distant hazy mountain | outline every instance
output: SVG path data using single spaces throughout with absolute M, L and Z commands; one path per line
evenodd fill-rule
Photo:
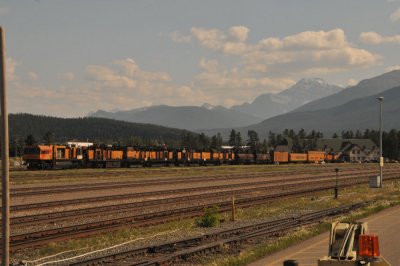
M 398 86 L 400 86 L 400 70 L 395 70 L 384 74 L 370 79 L 362 80 L 358 85 L 345 89 L 340 92 L 309 103 L 293 111 L 293 112 L 302 111 L 310 111 L 322 109 L 327 109 L 332 107 L 341 105 L 354 99 L 367 96 L 376 94 Z
M 385 97 L 383 105 L 383 125 L 385 130 L 389 130 L 393 128 L 400 129 L 400 121 L 399 117 L 400 109 L 400 71 L 393 71 L 374 78 L 361 81 L 358 85 L 341 91 L 334 95 L 310 103 L 289 113 L 273 117 L 265 120 L 260 123 L 246 127 L 236 128 L 243 135 L 247 135 L 247 130 L 254 130 L 259 133 L 260 138 L 267 138 L 268 132 L 271 131 L 279 133 L 286 129 L 290 129 L 299 130 L 303 128 L 308 131 L 315 129 L 325 133 L 329 138 L 334 132 L 339 133 L 343 130 L 352 130 L 379 129 L 379 103 L 376 98 L 380 96 Z M 209 135 L 219 132 L 226 138 L 231 129 L 224 129 L 220 128 L 204 132 Z M 309 110 L 301 111 L 307 107 L 312 107 L 317 108 L 317 106 L 322 109 L 318 110 Z M 335 104 L 329 100 L 333 99 L 340 104 Z
M 241 127 L 260 122 L 262 119 L 246 114 L 245 114 L 219 106 L 214 106 L 206 104 L 201 107 L 187 106 L 175 107 L 162 105 L 136 109 L 127 111 L 109 112 L 101 110 L 88 115 L 92 117 L 100 117 L 109 118 L 131 122 L 142 123 L 147 123 L 182 129 L 193 130 L 209 129 L 219 127 Z
M 342 130 L 352 130 L 379 129 L 379 103 L 376 98 L 379 96 L 384 96 L 383 111 L 383 126 L 385 130 L 396 129 L 400 129 L 400 121 L 399 117 L 400 109 L 400 86 L 381 93 L 353 100 L 341 105 L 327 109 L 313 111 L 293 112 L 268 119 L 258 124 L 240 129 L 245 132 L 250 129 L 255 130 L 262 138 L 266 138 L 269 131 L 278 132 L 282 132 L 285 128 L 299 130 L 303 127 L 307 132 L 314 129 L 325 133 L 329 137 L 335 132 L 339 134 Z
M 343 88 L 336 86 L 327 84 L 325 81 L 319 78 L 312 79 L 303 79 L 288 89 L 276 94 L 263 94 L 259 96 L 251 103 L 244 103 L 244 104 L 231 107 L 232 110 L 240 111 L 240 112 L 253 115 L 264 119 L 286 113 L 312 101 L 334 94 L 342 90 Z

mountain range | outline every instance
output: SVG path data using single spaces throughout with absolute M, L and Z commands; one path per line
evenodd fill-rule
M 334 133 L 339 133 L 343 130 L 350 130 L 379 129 L 379 104 L 377 97 L 383 96 L 383 126 L 385 130 L 396 129 L 400 128 L 400 121 L 399 117 L 400 107 L 400 70 L 396 70 L 373 78 L 361 81 L 358 85 L 343 90 L 333 95 L 314 101 L 288 113 L 270 118 L 256 124 L 247 127 L 235 128 L 236 130 L 241 132 L 242 136 L 247 134 L 247 130 L 255 130 L 261 139 L 266 138 L 269 131 L 281 133 L 284 129 L 300 130 L 302 128 L 309 131 L 314 129 L 323 132 L 327 137 Z M 221 132 L 223 137 L 227 137 L 231 129 L 224 129 L 220 128 L 204 132 L 210 136 L 216 132 Z
M 91 117 L 100 117 L 138 123 L 148 123 L 181 129 L 201 131 L 216 128 L 229 128 L 242 127 L 258 123 L 267 118 L 286 113 L 304 104 L 342 90 L 343 88 L 336 86 L 330 85 L 321 79 L 316 78 L 314 79 L 303 79 L 288 89 L 276 94 L 263 94 L 258 97 L 251 103 L 247 103 L 228 108 L 206 104 L 200 107 L 194 106 L 179 106 L 177 107 L 164 105 L 141 108 L 125 111 L 108 112 L 103 110 L 99 110 L 88 115 Z
M 398 86 L 400 85 L 400 70 L 396 70 L 368 79 L 362 80 L 355 86 L 348 88 L 337 93 L 312 102 L 306 104 L 295 110 L 296 112 L 301 111 L 311 111 L 323 109 L 326 109 L 340 105 L 355 99 L 376 94 Z
M 288 89 L 276 94 L 263 94 L 259 96 L 251 103 L 245 103 L 241 105 L 232 106 L 230 109 L 253 115 L 260 118 L 265 119 L 289 112 L 312 101 L 337 93 L 344 88 L 326 83 L 323 79 L 317 78 L 309 78 L 307 79 L 303 79 Z
M 139 123 L 147 123 L 181 129 L 194 130 L 200 130 L 221 127 L 239 127 L 257 123 L 263 120 L 260 118 L 228 109 L 220 106 L 215 107 L 210 105 L 203 105 L 202 107 L 192 106 L 182 106 L 176 107 L 172 106 L 160 105 L 130 110 L 128 111 L 108 112 L 101 110 L 89 115 L 92 117 L 100 117 Z

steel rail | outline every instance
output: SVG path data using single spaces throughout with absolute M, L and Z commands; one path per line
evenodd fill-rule
M 165 257 L 152 259 L 132 264 L 127 261 L 126 265 L 161 265 L 162 263 L 175 262 L 177 258 L 180 260 L 185 259 L 195 254 L 204 252 L 206 250 L 214 250 L 214 248 L 224 244 L 230 244 L 244 241 L 251 238 L 260 237 L 276 233 L 313 222 L 329 216 L 334 216 L 369 204 L 369 202 L 363 202 L 350 205 L 342 206 L 314 212 L 297 216 L 288 217 L 280 219 L 248 225 L 226 230 L 219 231 L 215 233 L 188 238 L 181 240 L 147 246 L 121 252 L 117 252 L 80 261 L 70 263 L 70 265 L 79 266 L 100 265 L 122 260 L 129 261 L 138 256 L 145 256 L 149 257 L 153 254 L 172 254 Z
M 313 181 L 301 182 L 297 182 L 293 184 L 285 184 L 273 186 L 260 187 L 226 191 L 206 193 L 168 198 L 144 201 L 138 202 L 118 204 L 113 205 L 87 208 L 75 210 L 55 212 L 40 214 L 17 217 L 11 218 L 11 224 L 15 226 L 20 225 L 26 226 L 43 222 L 54 222 L 62 220 L 80 218 L 83 214 L 85 217 L 104 213 L 108 214 L 117 213 L 123 211 L 134 211 L 136 212 L 144 209 L 147 211 L 149 207 L 159 207 L 196 200 L 202 200 L 220 198 L 233 195 L 237 197 L 241 195 L 267 190 L 281 190 L 283 189 L 288 190 L 300 186 L 304 187 L 307 186 L 314 185 L 317 180 L 311 180 Z M 319 182 L 319 185 L 332 183 L 332 180 Z M 346 181 L 342 180 L 343 185 Z
M 225 175 L 218 175 L 210 177 L 208 176 L 195 176 L 170 179 L 163 179 L 165 180 L 156 179 L 135 181 L 115 182 L 106 182 L 94 184 L 77 184 L 60 186 L 56 186 L 21 188 L 13 188 L 10 194 L 14 197 L 19 197 L 33 195 L 73 192 L 93 190 L 113 189 L 120 188 L 143 186 L 188 183 L 194 183 L 207 181 L 232 180 L 251 178 L 273 177 L 277 178 L 282 175 L 291 175 L 308 174 L 312 175 L 322 173 L 326 173 L 326 169 L 310 173 L 309 171 L 285 172 L 274 173 L 272 172 L 261 173 L 257 172 L 249 173 L 244 173 Z M 369 173 L 373 171 L 373 169 L 363 169 L 365 173 Z M 351 171 L 347 171 L 344 173 L 353 172 L 361 172 L 357 169 L 352 169 Z
M 13 205 L 10 207 L 11 211 L 19 211 L 39 209 L 45 208 L 66 206 L 69 205 L 74 205 L 82 203 L 86 203 L 117 200 L 136 198 L 142 197 L 157 196 L 172 194 L 187 193 L 200 191 L 207 190 L 214 190 L 231 188 L 243 186 L 243 183 L 234 184 L 211 186 L 207 186 L 191 188 L 183 188 L 166 190 L 162 190 L 143 192 L 128 193 L 106 196 L 87 197 L 83 198 L 67 200 L 54 201 L 35 203 L 19 205 Z M 271 180 L 263 181 L 251 182 L 254 185 L 258 185 L 288 182 L 299 180 L 306 180 L 312 178 L 326 179 L 335 177 L 333 174 L 321 177 L 312 177 L 294 178 L 282 180 Z M 358 173 L 347 177 L 359 176 L 361 174 Z M 388 172 L 389 175 L 393 172 Z M 250 181 L 248 184 L 250 187 Z
M 208 204 L 185 208 L 175 209 L 154 213 L 131 216 L 78 225 L 29 233 L 25 234 L 15 235 L 11 237 L 11 245 L 12 251 L 23 248 L 36 246 L 55 241 L 65 240 L 74 237 L 81 237 L 110 231 L 126 225 L 137 226 L 144 226 L 161 223 L 183 218 L 191 218 L 203 214 L 203 209 L 211 205 Z M 246 207 L 253 206 L 284 197 L 292 197 L 325 190 L 333 189 L 334 185 L 329 186 L 311 188 L 309 189 L 302 189 L 295 191 L 290 191 L 279 193 L 249 198 L 239 199 L 235 202 L 238 207 Z M 218 204 L 222 212 L 230 210 L 231 206 L 231 201 L 226 201 Z M 344 186 L 347 186 L 364 183 L 362 180 L 357 182 L 350 182 Z

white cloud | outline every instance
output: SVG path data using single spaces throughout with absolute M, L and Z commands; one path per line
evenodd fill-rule
M 400 19 L 400 8 L 398 9 L 393 13 L 390 15 L 390 20 L 394 22 L 397 21 L 399 21 Z
M 75 74 L 71 72 L 67 72 L 59 74 L 59 79 L 66 81 L 71 81 L 75 80 Z
M 180 43 L 190 43 L 192 37 L 189 35 L 184 35 L 177 31 L 176 31 L 169 33 L 170 38 L 175 42 Z
M 201 68 L 207 72 L 216 72 L 219 64 L 218 65 L 218 61 L 214 60 L 207 60 L 203 58 L 202 58 L 199 63 L 200 68 Z
M 132 78 L 140 80 L 155 81 L 170 81 L 171 77 L 167 73 L 163 72 L 147 72 L 140 69 L 140 68 L 133 59 L 128 58 L 123 60 L 114 61 L 113 64 L 119 67 L 119 74 L 127 75 L 128 76 Z
M 380 60 L 380 56 L 369 52 L 369 51 L 352 46 L 347 40 L 343 30 L 339 29 L 326 32 L 322 31 L 310 32 L 304 32 L 294 35 L 285 37 L 281 39 L 272 37 L 266 38 L 262 40 L 256 45 L 252 49 L 248 49 L 249 52 L 243 55 L 244 64 L 249 68 L 264 70 L 271 74 L 291 75 L 289 73 L 308 74 L 313 74 L 334 72 L 345 71 L 352 68 L 365 67 L 371 66 L 375 64 Z M 261 68 L 264 64 L 265 68 Z
M 389 72 L 395 70 L 400 70 L 400 65 L 396 65 L 388 67 L 384 70 L 387 72 Z
M 361 41 L 367 44 L 376 45 L 386 43 L 393 43 L 400 44 L 400 35 L 384 36 L 381 35 L 375 32 L 362 32 L 360 35 L 360 37 Z
M 249 31 L 250 31 L 247 27 L 241 26 L 234 26 L 229 29 L 229 35 L 235 39 L 241 42 L 243 42 L 247 39 Z
M 88 79 L 96 82 L 100 82 L 102 83 L 104 87 L 113 88 L 135 88 L 136 84 L 135 80 L 123 75 L 119 75 L 118 73 L 111 69 L 107 67 L 103 66 L 98 66 L 92 65 L 87 67 L 86 68 L 86 75 Z
M 366 50 L 358 48 L 348 42 L 345 33 L 342 29 L 335 29 L 328 31 L 307 31 L 281 38 L 273 37 L 267 37 L 254 44 L 249 44 L 245 43 L 249 29 L 242 26 L 237 26 L 229 29 L 227 34 L 218 29 L 192 28 L 191 32 L 194 38 L 202 46 L 208 49 L 227 55 L 234 55 L 240 57 L 240 69 L 251 72 L 265 73 L 271 76 L 284 76 L 289 77 L 293 74 L 313 74 L 345 71 L 352 68 L 367 67 L 374 65 L 380 61 L 381 57 Z
M 70 114 L 77 115 L 99 109 L 109 110 L 114 108 L 127 109 L 159 104 L 176 105 L 199 105 L 205 102 L 212 104 L 229 106 L 252 100 L 260 94 L 270 92 L 278 92 L 288 88 L 299 78 L 326 73 L 343 71 L 371 66 L 379 62 L 380 57 L 366 50 L 357 48 L 347 41 L 344 31 L 340 29 L 328 31 L 308 31 L 280 38 L 268 36 L 253 44 L 248 43 L 249 29 L 243 26 L 234 26 L 225 32 L 217 29 L 191 28 L 191 36 L 184 36 L 179 33 L 170 35 L 175 42 L 186 42 L 195 41 L 201 46 L 217 54 L 218 60 L 211 58 L 202 58 L 198 63 L 199 71 L 187 84 L 176 84 L 168 72 L 143 70 L 139 64 L 130 58 L 116 60 L 105 65 L 90 65 L 85 68 L 85 78 L 80 84 L 64 82 L 56 88 L 22 83 L 16 78 L 15 69 L 16 61 L 12 60 L 7 74 L 15 79 L 14 100 L 16 111 L 24 111 L 27 99 L 34 103 L 31 110 L 52 110 L 54 115 Z M 75 74 L 71 72 L 59 74 L 59 78 L 66 80 L 75 80 Z
M 102 66 L 94 65 L 86 67 L 86 75 L 94 94 L 101 95 L 116 106 L 128 109 L 142 106 L 146 102 L 145 106 L 153 104 L 170 104 L 174 105 L 183 103 L 190 104 L 199 104 L 203 96 L 201 91 L 195 91 L 190 85 L 179 85 L 171 83 L 172 79 L 168 73 L 162 72 L 151 72 L 142 70 L 134 60 L 128 59 L 114 61 L 110 66 Z M 211 62 L 207 63 L 211 65 Z
M 221 49 L 225 40 L 226 40 L 226 35 L 225 37 L 224 33 L 217 29 L 192 28 L 191 31 L 192 35 L 199 41 L 201 45 L 205 47 L 210 49 L 217 50 Z
M 37 81 L 39 78 L 38 74 L 35 72 L 31 71 L 26 74 L 28 74 L 28 78 L 33 81 Z
M 349 44 L 347 43 L 345 34 L 342 29 L 335 29 L 327 32 L 323 31 L 308 31 L 304 32 L 294 35 L 283 38 L 281 42 L 281 46 L 285 49 L 335 49 L 346 48 Z
M 212 104 L 221 104 L 229 106 L 236 104 L 240 104 L 244 101 L 252 100 L 259 95 L 266 92 L 278 92 L 288 88 L 295 83 L 293 80 L 285 78 L 278 78 L 258 77 L 243 69 L 234 68 L 232 69 L 217 69 L 215 66 L 214 61 L 206 61 L 202 59 L 199 64 L 204 71 L 198 74 L 194 77 L 193 84 L 194 89 L 202 90 L 208 99 L 205 101 Z

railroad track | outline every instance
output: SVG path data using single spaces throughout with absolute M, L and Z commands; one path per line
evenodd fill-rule
M 172 195 L 186 193 L 200 192 L 206 190 L 217 190 L 233 188 L 237 187 L 250 186 L 259 186 L 279 183 L 286 182 L 291 182 L 308 180 L 313 179 L 326 179 L 333 178 L 336 176 L 333 174 L 329 175 L 323 176 L 311 176 L 299 178 L 290 178 L 283 180 L 271 180 L 232 184 L 212 186 L 189 188 L 181 188 L 177 189 L 161 190 L 146 192 L 139 192 L 105 196 L 89 197 L 77 199 L 44 202 L 28 204 L 18 205 L 14 205 L 10 207 L 10 211 L 19 211 L 39 209 L 54 207 L 58 207 L 78 204 L 85 203 L 85 204 L 93 202 L 94 203 L 127 199 L 144 197 L 168 195 Z M 347 175 L 347 179 L 361 174 L 366 175 L 371 172 L 363 173 L 357 172 L 357 174 L 351 175 Z M 397 173 L 397 171 L 387 171 L 386 174 L 393 174 Z
M 271 186 L 270 185 L 261 187 L 259 183 L 251 184 L 256 188 L 246 188 L 242 189 L 216 192 L 198 194 L 167 198 L 152 200 L 129 203 L 117 204 L 113 205 L 87 208 L 75 210 L 55 212 L 34 215 L 15 217 L 11 219 L 11 225 L 26 226 L 36 224 L 41 222 L 52 223 L 59 221 L 64 221 L 67 219 L 74 219 L 82 217 L 84 215 L 85 217 L 107 213 L 107 214 L 118 213 L 123 211 L 136 212 L 143 210 L 147 211 L 152 207 L 158 208 L 175 204 L 180 204 L 195 200 L 204 200 L 229 198 L 233 195 L 239 199 L 241 195 L 248 195 L 255 192 L 274 191 L 295 189 L 299 187 L 307 187 L 315 185 L 315 181 L 319 181 L 319 185 L 333 185 L 333 180 L 322 180 L 327 177 L 322 178 L 317 180 L 315 179 L 311 181 L 305 178 L 301 180 L 293 179 L 297 183 L 288 183 Z M 340 179 L 340 185 L 345 184 L 346 180 Z M 218 202 L 214 202 L 213 204 L 218 204 Z M 29 204 L 27 208 L 29 210 Z
M 21 225 L 25 226 L 35 224 L 39 222 L 55 222 L 60 220 L 80 218 L 83 215 L 87 216 L 105 213 L 109 214 L 124 211 L 136 212 L 145 209 L 146 211 L 150 207 L 157 207 L 157 208 L 180 203 L 196 200 L 202 200 L 222 198 L 226 198 L 235 195 L 235 197 L 239 197 L 244 194 L 248 194 L 268 190 L 268 191 L 286 190 L 297 188 L 299 185 L 304 186 L 314 185 L 314 181 L 308 181 L 299 183 L 259 187 L 242 189 L 207 193 L 198 194 L 167 198 L 152 200 L 129 203 L 111 205 L 107 206 L 94 207 L 67 211 L 54 212 L 42 214 L 18 217 L 11 218 L 11 225 Z M 323 184 L 332 183 L 332 179 L 327 181 L 321 181 Z
M 354 204 L 327 209 L 301 215 L 274 220 L 250 225 L 238 227 L 231 229 L 219 231 L 215 233 L 188 238 L 180 240 L 142 247 L 121 252 L 114 252 L 110 254 L 95 257 L 75 262 L 70 262 L 69 265 L 79 266 L 104 265 L 110 264 L 115 265 L 119 264 L 128 265 L 169 265 L 183 260 L 187 260 L 194 256 L 214 253 L 224 248 L 232 246 L 237 249 L 244 242 L 257 238 L 275 236 L 294 228 L 317 222 L 327 217 L 335 216 L 346 213 L 364 206 L 371 202 L 364 202 Z
M 37 246 L 56 241 L 60 241 L 79 237 L 83 237 L 104 232 L 108 232 L 127 225 L 137 227 L 141 227 L 163 223 L 179 219 L 197 217 L 203 213 L 203 209 L 210 206 L 209 204 L 202 205 L 184 208 L 172 209 L 165 211 L 156 212 L 145 214 L 135 215 L 103 221 L 65 227 L 11 236 L 11 249 L 13 252 L 19 249 Z M 334 184 L 329 186 L 301 189 L 288 191 L 272 194 L 248 198 L 241 198 L 236 201 L 236 206 L 244 208 L 261 204 L 284 197 L 292 197 L 302 195 L 335 188 Z M 221 212 L 229 211 L 231 207 L 231 200 L 218 203 Z M 358 184 L 365 183 L 365 181 L 358 181 L 346 182 L 346 186 L 350 186 Z M 398 179 L 399 175 L 391 177 L 387 177 L 387 180 L 392 179 Z
M 98 190 L 124 188 L 142 186 L 165 185 L 181 184 L 223 180 L 234 180 L 250 178 L 275 177 L 291 175 L 308 174 L 316 175 L 314 174 L 326 173 L 326 169 L 315 169 L 319 171 L 309 172 L 311 171 L 295 171 L 297 172 L 289 171 L 276 173 L 274 172 L 269 172 L 263 173 L 257 172 L 242 174 L 244 173 L 225 175 L 218 175 L 210 177 L 208 176 L 200 176 L 184 177 L 160 180 L 161 179 L 155 179 L 135 181 L 115 182 L 106 182 L 94 184 L 79 184 L 59 186 L 38 187 L 26 188 L 12 188 L 10 195 L 13 197 L 20 197 L 33 195 L 37 195 L 61 193 Z M 346 170 L 345 173 L 354 172 L 360 173 L 361 170 L 367 174 L 373 170 L 363 168 L 363 169 L 356 169 Z

